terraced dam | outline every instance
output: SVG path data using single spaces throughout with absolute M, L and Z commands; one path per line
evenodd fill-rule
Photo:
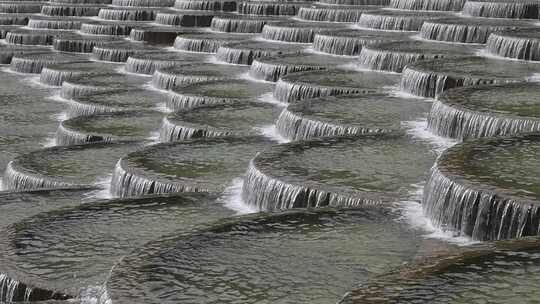
M 540 270 L 540 0 L 0 0 L 0 171 L 0 304 L 25 303 L 62 304 L 246 304 L 539 303 Z

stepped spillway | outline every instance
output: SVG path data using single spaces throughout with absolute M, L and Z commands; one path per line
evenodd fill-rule
M 274 56 L 278 55 L 303 53 L 306 47 L 302 44 L 282 45 L 270 42 L 253 40 L 254 41 L 245 41 L 225 44 L 220 47 L 217 52 L 216 57 L 219 61 L 234 64 L 251 65 L 255 59 L 262 57 Z
M 318 70 L 329 68 L 334 68 L 354 61 L 351 59 L 345 59 L 333 56 L 329 56 L 317 54 L 312 54 L 308 53 L 304 54 L 289 54 L 270 57 L 262 57 L 254 60 L 250 68 L 250 75 L 255 78 L 274 82 L 278 81 L 281 77 L 291 73 L 303 71 Z
M 106 144 L 94 144 L 64 147 L 54 147 L 36 151 L 21 155 L 8 164 L 3 177 L 3 185 L 6 189 L 15 190 L 40 189 L 43 188 L 61 188 L 75 186 L 85 186 L 92 185 L 98 178 L 114 168 L 115 161 L 122 155 L 137 148 L 135 143 L 108 143 Z
M 261 35 L 263 38 L 268 40 L 295 43 L 312 43 L 314 39 L 315 34 L 323 31 L 334 30 L 340 30 L 340 27 L 332 23 L 302 22 L 303 23 L 295 22 L 277 22 L 264 25 Z
M 146 141 L 150 136 L 151 132 L 155 132 L 158 128 L 162 113 L 149 111 L 145 112 L 140 112 L 124 112 L 104 114 L 98 114 L 90 116 L 82 116 L 62 121 L 57 130 L 55 136 L 55 141 L 57 145 L 75 145 L 98 142 L 127 141 Z
M 150 53 L 136 54 L 129 56 L 126 62 L 125 69 L 127 72 L 141 74 L 152 75 L 157 69 L 164 68 L 172 68 L 192 64 L 197 64 L 209 59 L 208 58 L 210 57 L 203 54 L 197 54 L 181 52 L 161 52 L 159 53 Z
M 154 88 L 166 90 L 171 89 L 178 86 L 185 85 L 197 82 L 201 82 L 239 78 L 242 75 L 248 73 L 248 68 L 244 66 L 230 65 L 217 65 L 209 63 L 202 63 L 200 64 L 168 68 L 160 68 L 156 70 L 152 77 L 152 85 Z
M 510 84 L 468 87 L 450 90 L 441 95 L 434 104 L 428 119 L 428 127 L 433 133 L 443 136 L 461 140 L 484 137 L 499 136 L 540 131 L 540 119 L 538 115 L 536 96 L 540 90 L 540 86 L 535 83 L 516 83 Z
M 425 21 L 447 17 L 447 14 L 436 12 L 420 12 L 392 10 L 379 10 L 381 11 L 365 12 L 361 15 L 357 24 L 362 27 L 382 30 L 405 31 L 419 31 Z
M 173 88 L 168 94 L 166 102 L 167 107 L 173 111 L 185 110 L 198 107 L 202 105 L 220 104 L 233 103 L 239 101 L 256 101 L 259 96 L 271 91 L 271 84 L 263 83 L 254 83 L 247 80 L 238 79 L 234 80 L 221 80 L 202 82 L 198 82 Z
M 488 138 L 459 144 L 446 151 L 438 160 L 426 185 L 423 201 L 424 213 L 437 225 L 458 235 L 465 235 L 477 240 L 490 240 L 512 238 L 539 234 L 538 228 L 539 214 L 538 190 L 534 181 L 538 164 L 537 146 L 540 141 L 538 135 L 523 135 L 509 138 Z
M 526 60 L 540 61 L 540 31 L 535 28 L 525 28 L 521 29 L 509 30 L 495 32 L 490 35 L 487 41 L 486 52 L 493 55 L 515 59 Z
M 498 31 L 526 27 L 530 27 L 532 23 L 526 22 L 501 19 L 484 19 L 462 18 L 446 18 L 448 19 L 432 20 L 424 22 L 420 31 L 420 36 L 425 39 L 440 41 L 462 43 L 474 43 L 485 44 L 487 41 L 491 33 Z
M 269 140 L 259 137 L 224 137 L 220 138 L 202 139 L 154 145 L 140 151 L 129 154 L 121 158 L 116 165 L 111 182 L 111 193 L 116 196 L 123 197 L 137 196 L 146 194 L 178 192 L 223 192 L 228 183 L 233 179 L 241 176 L 250 159 L 259 151 L 269 144 Z
M 330 70 L 308 71 L 306 72 L 292 73 L 281 78 L 276 84 L 273 94 L 276 99 L 285 103 L 319 97 L 361 93 L 365 94 L 383 91 L 385 87 L 396 85 L 400 81 L 397 75 L 359 71 L 350 71 L 346 70 L 328 69 Z
M 414 63 L 406 67 L 403 71 L 402 79 L 400 84 L 401 90 L 414 95 L 425 97 L 433 97 L 451 88 L 484 84 L 498 84 L 514 82 L 524 82 L 538 72 L 540 66 L 536 64 L 532 64 L 479 57 L 464 57 L 462 58 L 444 58 Z
M 387 42 L 372 44 L 365 46 L 360 53 L 359 58 L 359 64 L 373 70 L 380 70 L 401 73 L 404 67 L 410 64 L 421 60 L 451 57 L 461 57 L 474 54 L 475 49 L 462 46 L 418 41 L 412 41 L 408 42 L 400 41 L 394 42 Z
M 313 47 L 314 51 L 330 54 L 348 56 L 355 56 L 359 54 L 363 47 L 363 46 L 375 43 L 390 41 L 405 41 L 409 40 L 411 34 L 403 32 L 394 32 L 382 31 L 368 30 L 348 29 L 350 30 L 322 32 L 315 34 L 314 38 Z
M 179 36 L 175 39 L 174 44 L 174 48 L 178 50 L 185 51 L 203 53 L 216 53 L 219 48 L 223 45 L 227 43 L 240 42 L 248 40 L 253 37 L 249 35 L 234 33 L 208 33 L 206 34 L 199 34 L 185 35 Z
M 0 260 L 5 271 L 35 285 L 47 287 L 51 290 L 58 291 L 57 299 L 66 294 L 82 298 L 88 292 L 88 286 L 99 286 L 108 279 L 110 270 L 124 255 L 157 237 L 196 225 L 200 225 L 226 216 L 230 216 L 232 212 L 215 203 L 216 195 L 191 193 L 178 195 L 157 196 L 135 199 L 121 199 L 89 202 L 75 205 L 76 199 L 72 198 L 72 207 L 65 203 L 66 207 L 25 218 L 6 228 L 5 232 L 0 239 L 3 249 Z M 39 299 L 40 292 L 32 290 L 29 296 Z M 107 292 L 96 287 L 97 296 Z M 41 242 L 34 242 L 35 238 L 39 238 Z M 60 265 L 58 259 L 63 261 Z
M 177 233 L 148 244 L 125 258 L 115 269 L 107 285 L 111 299 L 116 303 L 127 303 L 135 295 L 142 303 L 155 304 L 169 304 L 181 302 L 200 303 L 210 298 L 225 304 L 236 303 L 256 303 L 261 298 L 271 302 L 294 303 L 305 301 L 312 303 L 334 303 L 359 280 L 363 281 L 382 273 L 387 266 L 396 266 L 416 255 L 422 239 L 409 232 L 403 224 L 396 221 L 397 216 L 389 211 L 363 210 L 318 210 L 255 215 L 225 220 L 182 234 Z M 212 271 L 216 265 L 223 265 L 224 271 Z M 160 264 L 163 270 L 159 272 L 149 271 Z M 204 280 L 204 286 L 200 285 L 199 280 Z M 292 259 L 298 263 L 287 263 Z M 377 238 L 369 237 L 377 233 Z
M 495 18 L 531 19 L 538 19 L 540 9 L 540 5 L 537 1 L 525 0 L 467 0 L 464 5 L 463 9 L 463 13 L 467 15 L 480 17 Z
M 173 113 L 164 118 L 159 133 L 160 142 L 168 142 L 182 140 L 187 140 L 192 138 L 234 136 L 250 136 L 259 134 L 260 130 L 258 128 L 272 124 L 277 117 L 279 110 L 271 104 L 259 102 L 245 101 L 241 101 L 232 103 L 202 106 L 184 111 Z
M 430 110 L 431 104 L 428 102 L 374 93 L 372 94 L 355 94 L 336 96 L 329 96 L 293 102 L 282 112 L 276 122 L 276 128 L 281 135 L 291 140 L 304 140 L 317 137 L 349 135 L 359 135 L 369 133 L 378 133 L 401 129 L 403 121 L 415 121 Z
M 437 11 L 461 11 L 466 1 L 467 0 L 390 0 L 390 7 L 398 9 L 406 10 Z
M 425 143 L 418 142 L 407 136 L 400 134 L 381 133 L 383 134 L 316 139 L 309 141 L 301 141 L 272 147 L 258 154 L 251 162 L 247 170 L 243 188 L 243 198 L 246 203 L 261 210 L 270 210 L 311 207 L 344 206 L 354 207 L 376 205 L 384 205 L 409 197 L 408 187 L 422 179 L 435 158 L 435 154 L 425 149 Z

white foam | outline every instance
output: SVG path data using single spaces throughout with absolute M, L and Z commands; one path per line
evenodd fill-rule
M 153 86 L 151 81 L 149 82 L 144 84 L 143 87 L 143 88 L 151 91 L 155 91 L 161 93 L 166 94 L 170 92 L 169 90 L 161 89 L 154 86 Z
M 51 117 L 55 120 L 61 122 L 65 121 L 65 120 L 69 119 L 67 112 L 60 112 L 62 113 L 52 114 Z
M 274 125 L 270 125 L 258 127 L 256 127 L 262 135 L 280 144 L 287 143 L 291 141 L 280 134 L 279 133 L 276 128 L 276 127 L 275 123 Z
M 111 304 L 113 303 L 110 297 L 109 297 L 107 289 L 105 285 L 98 285 L 96 286 L 90 286 L 80 291 L 78 298 L 81 304 Z
M 50 137 L 45 138 L 44 142 L 42 144 L 43 147 L 47 148 L 57 146 L 56 137 L 55 138 L 55 133 L 50 133 Z
M 254 82 L 262 83 L 275 84 L 275 82 L 269 81 L 266 80 L 253 77 L 249 72 L 242 73 L 238 75 L 238 79 L 246 80 Z
M 406 128 L 406 132 L 415 138 L 421 140 L 426 141 L 434 146 L 436 152 L 441 153 L 445 150 L 453 146 L 459 142 L 451 139 L 438 136 L 429 131 L 427 127 L 427 119 L 424 118 L 419 120 L 413 121 L 408 121 L 402 122 L 402 126 Z
M 4 179 L 0 177 L 0 191 L 5 191 L 6 189 L 4 187 L 3 180 Z
M 463 246 L 474 244 L 479 242 L 471 240 L 471 238 L 462 236 L 457 236 L 451 231 L 445 231 L 435 226 L 431 221 L 431 220 L 424 215 L 421 203 L 418 201 L 422 200 L 424 184 L 413 184 L 411 193 L 413 201 L 403 201 L 398 204 L 398 209 L 403 214 L 399 220 L 407 222 L 413 229 L 422 231 L 424 232 L 423 237 L 427 238 L 438 239 L 451 243 Z
M 150 134 L 146 139 L 150 141 L 147 145 L 152 145 L 157 144 L 161 142 L 160 139 L 160 134 L 159 129 L 158 131 L 154 131 L 150 132 Z
M 401 75 L 401 73 L 393 72 L 395 71 L 377 70 L 371 69 L 368 67 L 362 64 L 356 63 L 351 63 L 344 64 L 337 66 L 337 68 L 347 70 L 361 72 L 368 72 L 386 74 Z M 390 88 L 395 91 L 395 87 L 387 87 L 385 88 Z
M 286 107 L 289 105 L 286 103 L 284 103 L 278 100 L 274 97 L 272 92 L 267 92 L 269 93 L 265 93 L 257 97 L 256 101 L 261 102 L 268 103 L 281 107 Z
M 150 75 L 137 73 L 130 72 L 125 69 L 125 66 L 122 66 L 117 68 L 116 67 L 115 71 L 121 74 L 136 76 L 143 77 L 151 77 L 154 75 Z
M 428 101 L 432 101 L 436 100 L 432 98 L 423 97 L 415 95 L 403 91 L 398 87 L 400 86 L 386 86 L 382 88 L 386 90 L 387 90 L 387 94 L 394 97 L 404 98 L 411 99 L 418 99 Z
M 167 114 L 174 112 L 169 108 L 167 107 L 165 102 L 160 102 L 162 103 L 157 103 L 155 107 L 154 108 L 156 111 Z
M 111 186 L 112 174 L 108 174 L 108 175 L 100 177 L 98 177 L 94 183 L 95 185 L 100 187 L 102 189 L 95 190 L 90 192 L 85 195 L 87 200 L 88 199 L 109 199 L 113 198 L 113 197 L 110 190 Z
M 218 202 L 222 204 L 226 207 L 234 211 L 238 214 L 246 214 L 260 212 L 257 208 L 247 205 L 242 198 L 243 178 L 235 178 L 229 186 L 225 190 L 223 194 L 218 198 Z

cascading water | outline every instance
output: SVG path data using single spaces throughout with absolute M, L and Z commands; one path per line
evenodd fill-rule
M 466 1 L 467 0 L 391 0 L 390 7 L 398 9 L 409 10 L 418 10 L 441 11 L 461 11 Z
M 516 59 L 527 60 L 540 61 L 540 38 L 536 29 L 517 29 L 515 30 L 509 30 L 492 33 L 487 40 L 487 44 L 485 49 L 488 53 L 493 55 Z
M 300 8 L 306 6 L 310 4 L 309 2 L 291 2 L 269 1 L 257 1 L 253 2 L 243 1 L 238 4 L 238 11 L 240 14 L 253 15 L 263 15 L 267 16 L 272 15 L 279 15 L 292 16 L 297 15 Z
M 237 1 L 227 0 L 176 0 L 174 7 L 179 10 L 205 10 L 218 11 L 231 12 L 236 11 L 237 5 Z
M 450 42 L 469 43 L 476 43 L 485 44 L 492 32 L 514 28 L 527 25 L 522 23 L 494 20 L 471 20 L 467 18 L 463 18 L 461 19 L 444 19 L 424 22 L 420 31 L 420 36 L 425 39 Z
M 266 19 L 262 17 L 258 17 L 252 18 L 245 16 L 238 17 L 234 16 L 217 16 L 212 19 L 211 25 L 211 29 L 215 31 L 222 32 L 249 33 L 258 33 L 262 32 L 264 26 L 268 23 L 276 19 Z
M 472 16 L 494 18 L 503 18 L 526 19 L 538 19 L 539 15 L 540 5 L 537 1 L 523 0 L 516 0 L 510 1 L 506 0 L 480 1 L 476 1 L 468 0 L 464 5 L 463 10 L 463 14 Z
M 424 190 L 423 205 L 424 212 L 432 221 L 436 225 L 452 231 L 458 235 L 470 236 L 476 240 L 494 240 L 520 237 L 530 235 L 538 235 L 540 231 L 538 227 L 539 210 L 538 203 L 525 199 L 504 197 L 488 189 L 479 189 L 462 182 L 457 178 L 447 176 L 446 168 L 438 166 L 434 167 Z M 461 147 L 457 146 L 445 153 L 451 153 Z M 439 160 L 438 164 L 446 161 L 443 155 L 443 160 Z
M 215 14 L 209 13 L 200 13 L 198 14 L 186 12 L 182 13 L 171 13 L 161 12 L 156 14 L 155 23 L 171 26 L 199 27 L 209 27 L 212 22 L 214 18 Z
M 298 17 L 303 20 L 312 21 L 340 22 L 357 22 L 360 18 L 361 14 L 369 9 L 356 9 L 354 6 L 346 8 L 335 8 L 331 7 L 327 8 L 323 7 L 301 7 L 298 13 Z
M 434 103 L 428 118 L 428 128 L 437 135 L 463 140 L 473 138 L 500 136 L 540 131 L 540 121 L 536 116 L 534 110 L 536 103 L 534 97 L 539 88 L 536 84 L 526 84 L 508 84 L 502 85 L 469 87 L 450 90 L 439 96 L 438 100 Z
M 83 17 L 87 17 L 98 16 L 99 12 L 100 12 L 101 8 L 100 6 L 92 5 L 44 5 L 41 10 L 41 14 L 49 16 L 59 16 L 57 17 L 63 16 L 68 17 L 72 16 Z

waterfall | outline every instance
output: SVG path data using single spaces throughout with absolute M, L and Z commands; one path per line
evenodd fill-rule
M 273 94 L 274 98 L 283 103 L 289 103 L 294 101 L 327 96 L 333 96 L 346 94 L 363 93 L 369 90 L 350 87 L 328 87 L 315 84 L 306 83 L 291 81 L 284 79 L 279 79 L 276 84 Z
M 97 16 L 102 7 L 91 5 L 86 6 L 80 5 L 81 6 L 73 5 L 44 5 L 41 10 L 41 14 L 49 16 L 57 16 L 74 17 L 76 16 L 81 17 L 85 16 L 88 17 Z
M 159 194 L 177 192 L 198 192 L 205 190 L 171 182 L 169 183 L 151 179 L 144 176 L 144 175 L 133 172 L 128 168 L 125 159 L 120 159 L 116 164 L 111 181 L 111 194 L 118 197 L 130 197 L 151 194 Z
M 12 31 L 7 33 L 5 39 L 8 44 L 27 45 L 51 45 L 53 42 L 54 34 L 50 32 L 36 31 Z
M 421 60 L 440 58 L 447 57 L 443 54 L 447 53 L 451 54 L 450 50 L 446 51 L 442 49 L 438 52 L 429 52 L 429 50 L 422 51 L 422 46 L 420 43 L 417 50 L 412 49 L 400 51 L 399 46 L 407 42 L 394 42 L 396 43 L 382 44 L 377 44 L 366 46 L 361 50 L 359 57 L 359 63 L 364 66 L 372 70 L 392 71 L 393 72 L 401 73 L 405 66 L 414 62 Z
M 27 26 L 30 28 L 39 29 L 56 29 L 56 30 L 60 29 L 67 30 L 80 29 L 81 25 L 81 21 L 72 20 L 64 19 L 66 20 L 34 19 L 30 19 Z
M 160 13 L 156 14 L 155 23 L 171 26 L 199 27 L 209 27 L 214 18 L 214 14 L 190 14 L 189 12 L 177 13 Z
M 20 15 L 16 14 L 9 14 L 2 16 L 0 14 L 0 25 L 27 25 L 29 21 L 29 16 L 28 16 L 24 14 Z
M 228 16 L 217 16 L 212 19 L 211 26 L 212 30 L 223 32 L 248 33 L 261 33 L 264 26 L 271 20 L 262 18 L 254 19 L 245 17 L 239 18 L 235 18 Z
M 262 61 L 257 60 L 253 60 L 249 73 L 252 77 L 269 81 L 276 82 L 280 78 L 285 75 L 289 73 L 304 71 L 315 70 L 321 70 L 325 68 L 321 67 L 304 65 L 294 65 L 274 63 L 269 63 Z
M 107 43 L 111 42 L 110 40 L 90 39 L 73 39 L 65 38 L 67 39 L 59 38 L 55 38 L 53 42 L 53 49 L 62 52 L 87 53 L 92 53 L 94 46 L 102 46 Z
M 507 2 L 498 2 L 496 1 L 490 2 L 472 1 L 468 0 L 464 5 L 463 10 L 463 14 L 477 17 L 500 18 L 527 19 L 539 19 L 539 14 L 540 4 L 534 1 L 528 1 L 528 2 L 508 0 Z
M 21 57 L 13 56 L 10 66 L 10 69 L 16 72 L 22 73 L 26 73 L 39 74 L 46 65 L 56 63 L 54 60 L 41 59 L 33 57 Z
M 520 33 L 520 30 L 508 31 L 492 33 L 487 40 L 487 44 L 485 49 L 488 53 L 499 56 L 516 59 L 540 61 L 540 40 L 532 37 L 531 38 L 520 36 L 512 36 L 513 33 Z
M 108 9 L 104 8 L 99 11 L 98 17 L 105 20 L 128 21 L 151 21 L 155 20 L 156 16 L 156 11 L 151 10 L 147 9 Z
M 150 59 L 133 57 L 129 57 L 126 62 L 125 69 L 128 72 L 140 74 L 152 75 L 157 69 L 164 68 L 169 68 L 176 67 L 188 64 L 184 61 Z
M 112 5 L 116 6 L 127 7 L 172 7 L 174 4 L 174 0 L 112 0 Z
M 104 105 L 85 103 L 80 100 L 66 100 L 65 102 L 67 105 L 66 111 L 68 119 L 77 117 L 90 116 L 98 114 L 113 113 L 123 111 L 120 109 Z M 98 93 L 103 93 L 102 91 Z
M 390 2 L 390 0 L 320 0 L 319 2 L 323 4 L 338 5 L 371 5 L 388 6 Z
M 63 146 L 76 145 L 99 142 L 108 142 L 112 141 L 112 138 L 105 138 L 101 136 L 91 135 L 82 133 L 69 129 L 65 127 L 64 123 L 61 123 L 56 131 L 55 136 L 56 145 Z
M 327 8 L 315 7 L 301 7 L 298 13 L 298 18 L 309 21 L 341 22 L 358 22 L 361 15 L 366 9 L 343 8 L 337 8 L 331 7 Z
M 417 14 L 406 13 L 396 14 L 386 13 L 388 14 L 380 13 L 374 13 L 366 12 L 361 15 L 357 25 L 368 28 L 385 30 L 404 31 L 419 31 L 424 21 L 437 18 L 437 16 L 430 17 L 425 16 Z M 439 18 L 443 16 L 438 16 Z
M 503 197 L 490 191 L 479 190 L 467 187 L 467 185 L 461 184 L 446 176 L 436 165 L 432 171 L 424 190 L 423 205 L 424 213 L 436 225 L 446 230 L 450 230 L 461 236 L 469 236 L 476 240 L 496 240 L 540 234 L 539 227 L 540 210 L 537 203 L 517 200 Z
M 469 110 L 461 106 L 451 106 L 446 104 L 441 100 L 434 103 L 428 118 L 428 129 L 437 135 L 462 140 L 473 138 L 501 136 L 529 132 L 533 132 L 540 131 L 540 119 L 510 117 Z
M 92 53 L 92 57 L 97 60 L 103 61 L 116 62 L 126 62 L 130 56 L 138 53 L 145 52 L 144 50 L 131 48 L 115 48 L 114 46 L 108 47 L 103 45 L 98 46 L 94 46 Z
M 61 88 L 60 95 L 63 98 L 67 100 L 81 97 L 85 96 L 94 95 L 107 92 L 111 93 L 117 91 L 121 91 L 121 89 L 108 87 L 104 86 L 99 86 L 87 85 L 75 83 L 71 83 L 68 81 L 64 81 Z
M 384 130 L 376 130 L 365 128 L 361 128 L 349 126 L 344 126 L 316 120 L 312 120 L 298 115 L 286 109 L 284 109 L 281 113 L 276 122 L 276 129 L 282 136 L 290 140 L 305 140 L 318 137 L 349 135 L 355 135 L 377 132 L 381 132 Z
M 259 210 L 263 210 L 267 211 L 298 208 L 314 207 L 337 206 L 344 206 L 355 207 L 373 205 L 379 205 L 383 202 L 363 197 L 360 193 L 358 196 L 351 196 L 329 192 L 319 189 L 304 186 L 289 184 L 278 179 L 265 174 L 256 167 L 257 157 L 249 163 L 242 189 L 242 196 L 245 203 Z
M 284 2 L 262 1 L 250 1 L 248 2 L 242 2 L 238 3 L 238 11 L 240 14 L 251 15 L 261 15 L 268 16 L 272 15 L 295 16 L 298 12 L 299 8 L 306 5 L 306 3 L 298 2 L 299 3 L 289 2 Z
M 289 26 L 276 25 L 270 24 L 266 24 L 263 28 L 262 33 L 262 37 L 269 40 L 278 41 L 300 43 L 312 43 L 314 39 L 315 33 L 322 31 L 322 28 L 317 28 L 317 25 L 313 25 L 313 27 L 295 27 L 294 23 Z
M 77 76 L 81 76 L 83 72 L 72 70 L 60 70 L 50 69 L 45 67 L 41 70 L 40 79 L 40 83 L 52 86 L 61 86 L 63 82 Z
M 58 188 L 74 186 L 74 184 L 65 182 L 58 180 L 53 179 L 39 174 L 30 173 L 20 169 L 12 160 L 6 167 L 3 178 L 3 185 L 4 189 L 11 190 L 28 190 L 32 189 L 53 188 Z
M 187 140 L 195 138 L 200 138 L 219 137 L 231 135 L 233 133 L 225 131 L 221 131 L 210 128 L 204 128 L 204 129 L 185 126 L 180 125 L 172 123 L 166 116 L 162 122 L 159 132 L 159 138 L 160 142 L 167 142 L 180 141 Z
M 0 273 L 0 302 L 4 303 L 29 302 L 53 300 L 65 301 L 73 297 L 61 293 L 28 286 L 28 285 L 11 278 L 7 275 L 3 273 Z
M 443 92 L 452 88 L 485 84 L 498 84 L 516 82 L 520 80 L 516 79 L 483 79 L 476 76 L 464 74 L 460 75 L 438 73 L 434 71 L 429 71 L 415 70 L 412 66 L 407 66 L 403 71 L 400 86 L 401 91 L 422 97 L 428 97 L 432 98 Z
M 398 9 L 407 10 L 418 10 L 441 11 L 461 11 L 466 1 L 467 0 L 391 0 L 390 7 Z
M 82 33 L 92 35 L 99 35 L 120 36 L 125 36 L 129 35 L 132 30 L 136 25 L 132 23 L 83 23 L 80 30 Z
M 283 48 L 283 49 L 264 48 L 264 46 L 257 47 L 251 48 L 245 43 L 239 42 L 241 43 L 227 44 L 220 47 L 217 52 L 216 57 L 218 61 L 234 64 L 247 65 L 251 65 L 256 58 L 265 57 L 279 55 L 287 53 L 300 53 L 304 50 L 300 48 L 291 50 Z
M 193 37 L 179 36 L 175 39 L 174 44 L 174 48 L 180 50 L 193 52 L 216 53 L 220 46 L 226 43 L 226 40 L 221 40 L 209 38 L 202 37 L 198 37 L 197 38 L 195 34 Z
M 39 3 L 11 2 L 13 3 L 7 2 L 2 2 L 4 3 L 0 3 L 0 13 L 14 14 L 19 13 L 39 13 L 41 10 L 41 4 Z
M 179 86 L 199 82 L 211 81 L 216 80 L 221 80 L 225 78 L 223 77 L 215 76 L 182 74 L 181 70 L 179 71 L 162 70 L 158 69 L 153 75 L 152 82 L 152 86 L 159 89 L 167 90 L 172 89 Z
M 237 7 L 237 2 L 233 0 L 176 0 L 174 7 L 179 10 L 210 10 L 217 11 L 232 12 L 236 11 Z
M 205 96 L 185 95 L 172 91 L 167 94 L 166 104 L 167 108 L 173 111 L 178 111 L 198 107 L 203 105 L 220 104 L 234 102 L 234 100 L 227 98 L 213 97 Z
M 421 38 L 432 40 L 465 43 L 477 43 L 484 44 L 492 32 L 500 30 L 508 29 L 511 25 L 500 25 L 476 23 L 467 23 L 465 20 L 453 21 L 448 20 L 447 22 L 443 21 L 425 21 L 420 31 Z

